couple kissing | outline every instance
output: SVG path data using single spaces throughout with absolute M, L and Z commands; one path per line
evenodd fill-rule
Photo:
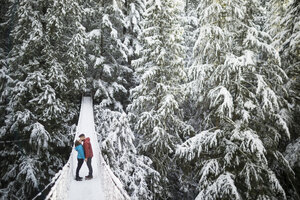
M 85 136 L 84 134 L 80 134 L 79 136 L 79 140 L 76 140 L 75 143 L 75 149 L 78 153 L 77 160 L 78 160 L 76 172 L 76 176 L 75 180 L 78 181 L 82 181 L 83 178 L 79 176 L 79 172 L 82 166 L 84 161 L 86 162 L 89 170 L 89 174 L 86 176 L 85 177 L 86 180 L 89 180 L 93 178 L 93 171 L 91 163 L 92 161 L 93 153 L 92 148 L 89 137 L 85 138 Z

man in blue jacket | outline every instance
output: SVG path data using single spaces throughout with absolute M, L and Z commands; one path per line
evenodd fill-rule
M 80 141 L 76 140 L 75 143 L 75 149 L 78 153 L 77 159 L 78 161 L 76 172 L 76 176 L 75 180 L 78 181 L 82 181 L 82 177 L 79 176 L 79 172 L 85 159 L 85 155 L 83 147 Z

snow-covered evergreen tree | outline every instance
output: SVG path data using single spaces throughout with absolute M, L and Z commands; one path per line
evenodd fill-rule
M 184 20 L 184 42 L 186 49 L 186 65 L 189 66 L 191 65 L 192 59 L 192 53 L 193 47 L 196 41 L 196 31 L 198 21 L 197 18 L 197 9 L 198 1 L 192 1 L 186 0 L 185 5 L 185 14 L 183 18 Z
M 287 184 L 286 190 L 288 198 L 289 199 L 294 200 L 299 199 L 299 192 L 298 188 L 300 187 L 299 179 L 300 165 L 300 138 L 295 139 L 297 140 L 292 140 L 287 146 L 285 152 L 284 152 L 286 160 L 288 161 L 291 167 L 295 173 L 295 177 L 289 176 L 291 175 L 286 176 L 284 180 L 290 181 Z M 283 177 L 285 175 L 284 173 Z
M 6 103 L 5 92 L 6 88 L 6 84 L 9 78 L 7 68 L 7 62 L 6 57 L 9 50 L 9 37 L 8 37 L 10 29 L 10 25 L 9 27 L 11 21 L 8 16 L 7 11 L 11 3 L 7 0 L 3 1 L 1 1 L 0 16 L 0 114 L 0 129 L 4 123 L 5 117 L 4 113 L 5 113 Z
M 285 190 L 287 191 L 288 199 L 299 199 L 299 193 L 296 188 L 299 188 L 299 182 L 300 176 L 298 174 L 300 167 L 296 165 L 297 161 L 297 147 L 300 136 L 298 131 L 300 127 L 299 125 L 300 121 L 299 115 L 300 113 L 300 77 L 299 79 L 300 71 L 300 36 L 300 25 L 299 20 L 300 8 L 299 1 L 295 0 L 285 1 L 279 1 L 273 0 L 267 7 L 270 12 L 270 16 L 266 28 L 272 37 L 274 47 L 279 49 L 282 65 L 289 78 L 286 84 L 286 90 L 288 91 L 288 95 L 286 95 L 286 99 L 288 99 L 291 110 L 289 125 L 291 136 L 291 141 L 286 141 L 284 145 L 288 145 L 286 151 L 286 157 L 295 173 L 296 174 L 289 174 L 283 173 L 281 169 L 282 177 L 289 177 L 281 180 L 283 181 Z M 284 166 L 280 166 L 276 168 L 279 169 L 286 167 Z M 291 150 L 295 150 L 293 157 L 291 151 Z
M 46 37 L 47 41 L 47 45 L 44 51 L 46 56 L 46 64 L 50 63 L 54 67 L 58 69 L 52 70 L 53 78 L 56 76 L 58 82 L 65 82 L 67 88 L 66 92 L 71 93 L 70 99 L 81 94 L 82 90 L 84 90 L 86 86 L 86 82 L 85 77 L 87 69 L 86 56 L 86 41 L 87 43 L 85 28 L 82 24 L 82 20 L 84 12 L 79 0 L 75 1 L 64 0 L 62 1 L 51 1 L 52 6 L 49 9 L 47 13 L 47 33 Z M 60 83 L 58 87 L 63 87 Z
M 298 167 L 299 170 L 300 166 L 300 138 L 298 138 L 295 142 L 288 145 L 285 152 L 285 157 L 289 162 L 292 168 Z
M 138 38 L 141 36 L 142 32 L 142 25 L 141 23 L 143 19 L 143 15 L 145 11 L 145 0 L 126 0 L 124 4 L 124 9 L 123 7 L 125 18 L 125 27 L 124 31 L 125 37 L 124 43 L 128 48 L 128 64 L 131 65 L 131 61 L 138 58 L 139 55 L 140 57 L 141 51 L 141 46 L 140 42 Z
M 6 59 L 1 56 L 0 59 L 0 112 L 2 113 L 6 113 L 5 112 L 6 105 L 4 92 L 6 88 L 6 84 L 9 77 L 8 76 L 6 64 L 5 60 Z M 1 115 L 0 116 L 0 126 L 1 128 L 4 124 L 5 119 L 4 114 L 3 114 Z M 2 56 L 4 54 L 1 48 L 0 49 L 0 55 L 2 52 Z
M 266 2 L 266 6 L 265 6 L 267 11 L 266 16 L 266 20 L 265 29 L 272 38 L 273 39 L 272 44 L 278 48 L 279 48 L 281 44 L 280 39 L 276 37 L 281 30 L 282 30 L 281 23 L 282 19 L 287 8 L 288 2 L 291 0 L 278 1 L 280 0 L 271 0 Z
M 129 101 L 127 99 L 128 94 L 127 90 L 130 84 L 132 77 L 132 71 L 128 65 L 128 49 L 123 32 L 124 28 L 126 27 L 125 22 L 125 17 L 122 10 L 123 3 L 120 1 L 108 1 L 104 0 L 102 1 L 90 1 L 90 3 L 86 5 L 86 14 L 91 17 L 85 21 L 89 38 L 87 53 L 88 53 L 88 62 L 91 68 L 89 69 L 90 75 L 93 79 L 93 85 L 95 102 L 102 109 L 111 108 L 109 109 L 123 111 L 123 104 Z
M 299 139 L 300 140 L 299 128 L 300 130 L 300 4 L 299 0 L 293 0 L 289 4 L 281 24 L 283 28 L 284 27 L 281 33 L 279 33 L 282 37 L 281 41 L 283 42 L 280 50 L 281 56 L 285 70 L 289 77 L 288 89 L 291 91 L 293 117 L 291 122 L 292 136 L 293 140 L 286 149 L 287 155 L 286 157 L 295 172 L 295 178 L 294 182 L 295 186 L 292 188 L 288 188 L 291 194 L 290 198 L 299 199 L 299 190 L 296 189 L 300 187 L 299 181 L 300 179 L 299 170 L 300 172 L 300 166 L 295 164 L 295 160 L 299 163 L 300 159 L 298 157 L 294 160 L 289 157 L 292 149 L 300 149 Z M 294 153 L 299 156 L 299 150 Z
M 291 0 L 283 14 L 282 18 L 280 22 L 280 27 L 283 29 L 277 33 L 274 37 L 279 41 L 280 46 L 276 46 L 279 48 L 283 67 L 289 78 L 287 86 L 290 96 L 290 100 L 293 114 L 293 118 L 291 124 L 293 134 L 292 137 L 296 138 L 300 137 L 298 131 L 300 127 L 298 126 L 300 121 L 299 117 L 300 109 L 300 75 L 300 13 L 300 2 L 297 0 Z
M 286 103 L 281 95 L 285 92 L 283 86 L 287 76 L 281 68 L 279 54 L 270 44 L 270 38 L 268 34 L 262 31 L 256 22 L 261 10 L 259 2 L 255 0 L 245 1 L 239 0 L 217 1 L 204 0 L 199 3 L 198 12 L 199 23 L 198 38 L 194 48 L 194 62 L 190 70 L 192 91 L 191 95 L 195 100 L 195 108 L 199 109 L 197 119 L 202 119 L 200 124 L 196 127 L 198 134 L 184 142 L 177 150 L 177 154 L 188 162 L 194 162 L 199 176 L 199 193 L 196 199 L 286 199 L 285 193 L 275 174 L 270 167 L 267 159 L 285 160 L 280 152 L 276 150 L 281 137 L 289 137 L 289 131 L 286 124 L 287 119 L 285 107 Z
M 107 160 L 109 165 L 113 171 L 116 176 L 123 182 L 127 191 L 131 198 L 136 200 L 141 199 L 153 199 L 153 195 L 149 188 L 150 188 L 148 181 L 150 177 L 155 175 L 155 171 L 149 167 L 152 163 L 150 159 L 145 156 L 137 155 L 137 151 L 134 144 L 135 138 L 130 126 L 127 115 L 125 113 L 121 113 L 117 111 L 106 110 L 105 112 L 110 112 L 108 113 L 103 113 L 101 116 L 96 114 L 96 118 L 101 118 L 102 126 L 97 128 L 99 133 L 102 135 L 107 135 L 101 144 L 105 160 Z
M 290 74 L 292 78 L 299 77 L 300 56 L 299 55 L 300 47 L 299 49 L 300 38 L 299 40 L 300 30 L 300 15 L 299 17 L 300 9 L 299 0 L 291 0 L 286 9 L 282 19 L 280 22 L 280 26 L 282 27 L 282 31 L 278 31 L 277 37 L 282 43 L 280 51 L 283 62 L 284 67 L 286 70 L 288 74 Z
M 80 25 L 80 8 L 77 1 L 37 1 L 29 0 L 20 2 L 17 6 L 17 23 L 14 28 L 11 37 L 14 45 L 8 56 L 8 70 L 11 80 L 7 86 L 9 101 L 6 110 L 6 124 L 1 130 L 1 140 L 17 140 L 17 143 L 12 143 L 1 150 L 2 159 L 7 161 L 1 163 L 1 168 L 9 168 L 2 175 L 5 187 L 1 192 L 9 197 L 17 196 L 24 200 L 30 198 L 46 185 L 51 178 L 64 163 L 66 155 L 58 153 L 63 148 L 69 149 L 69 136 L 73 119 L 77 117 L 78 105 L 74 102 L 74 98 L 80 99 L 79 92 L 84 85 L 83 75 L 85 64 L 83 60 L 85 54 L 82 43 L 83 30 Z M 25 180 L 26 184 L 22 184 Z M 11 157 L 11 159 L 4 158 Z
M 5 54 L 2 48 L 0 48 L 0 114 L 1 112 L 0 119 L 0 129 L 1 131 L 1 127 L 4 126 L 5 122 L 5 112 L 7 104 L 7 84 L 10 79 L 8 72 L 7 66 L 7 62 Z
M 46 149 L 50 138 L 49 134 L 38 121 L 37 116 L 33 114 L 34 110 L 29 108 L 34 106 L 29 101 L 37 97 L 32 95 L 36 90 L 40 88 L 42 82 L 46 81 L 41 69 L 39 66 L 42 46 L 43 34 L 41 16 L 42 1 L 22 1 L 18 7 L 17 12 L 18 22 L 13 31 L 13 35 L 14 47 L 10 53 L 9 58 L 9 70 L 12 81 L 10 81 L 10 101 L 7 108 L 6 123 L 6 127 L 2 127 L 1 132 L 1 140 L 11 140 L 28 139 L 27 144 L 23 144 L 18 143 L 8 146 L 1 150 L 1 158 L 7 161 L 1 163 L 1 167 L 10 169 L 2 173 L 3 180 L 8 183 L 7 187 L 2 190 L 2 194 L 8 198 L 11 194 L 24 199 L 29 198 L 26 194 L 32 195 L 33 191 L 38 191 L 39 182 L 43 177 L 37 177 L 42 163 L 37 157 L 23 152 L 34 152 L 38 155 L 41 149 Z M 33 148 L 26 148 L 31 145 Z M 25 180 L 27 184 L 22 184 Z M 20 183 L 24 186 L 19 187 Z M 12 159 L 4 159 L 9 157 Z
M 143 25 L 142 46 L 143 44 L 142 57 L 135 61 L 136 69 L 140 82 L 131 92 L 132 103 L 129 107 L 130 112 L 132 113 L 135 126 L 135 131 L 138 136 L 140 152 L 144 155 L 148 156 L 152 159 L 154 169 L 160 173 L 161 177 L 161 184 L 153 190 L 157 198 L 167 198 L 171 196 L 168 189 L 168 176 L 174 169 L 174 163 L 173 156 L 176 145 L 181 143 L 182 139 L 186 137 L 189 132 L 189 127 L 182 119 L 181 101 L 182 97 L 182 93 L 180 85 L 185 78 L 184 67 L 184 52 L 182 44 L 183 38 L 183 30 L 180 18 L 182 14 L 183 2 L 166 0 L 166 1 L 155 0 L 146 2 L 146 8 L 145 19 Z
M 124 109 L 123 105 L 127 100 L 126 96 L 128 92 L 127 91 L 129 84 L 129 80 L 132 75 L 132 70 L 128 66 L 128 48 L 124 42 L 124 37 L 123 30 L 125 27 L 125 17 L 123 13 L 122 8 L 123 3 L 117 0 L 109 1 L 104 0 L 102 3 L 102 7 L 103 11 L 101 20 L 102 20 L 99 28 L 101 31 L 101 41 L 100 45 L 101 55 L 105 59 L 95 65 L 96 71 L 96 75 L 94 83 L 95 93 L 95 99 L 99 104 L 102 108 L 110 108 L 121 111 Z

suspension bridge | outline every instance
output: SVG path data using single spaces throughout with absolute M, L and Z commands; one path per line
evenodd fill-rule
M 77 181 L 74 179 L 77 165 L 77 153 L 74 148 L 73 148 L 68 161 L 62 169 L 55 176 L 52 181 L 53 186 L 45 199 L 50 200 L 113 200 L 129 200 L 130 198 L 124 189 L 122 184 L 118 178 L 113 173 L 103 158 L 100 149 L 95 130 L 93 107 L 92 97 L 83 97 L 82 99 L 79 119 L 74 140 L 77 139 L 79 134 L 84 133 L 86 137 L 90 137 L 94 155 L 92 159 L 93 175 L 94 179 L 90 180 Z M 88 175 L 88 169 L 85 163 L 84 163 L 80 171 L 80 176 L 84 176 Z

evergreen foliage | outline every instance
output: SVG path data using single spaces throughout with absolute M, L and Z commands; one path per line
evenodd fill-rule
M 100 135 L 107 135 L 101 144 L 103 153 L 111 168 L 119 179 L 124 183 L 125 187 L 132 199 L 153 199 L 153 196 L 150 190 L 150 185 L 149 181 L 150 177 L 155 176 L 157 172 L 149 167 L 152 163 L 150 159 L 142 155 L 138 155 L 135 145 L 134 146 L 135 137 L 130 127 L 130 124 L 128 120 L 128 116 L 124 113 L 121 113 L 117 111 L 112 111 L 106 110 L 107 113 L 102 113 L 102 115 L 96 115 L 97 118 L 101 118 L 102 125 L 98 129 Z
M 290 95 L 290 101 L 292 109 L 293 115 L 291 124 L 292 130 L 292 137 L 296 139 L 300 136 L 298 132 L 300 119 L 299 120 L 300 106 L 299 108 L 300 102 L 300 69 L 300 16 L 300 8 L 299 1 L 293 0 L 287 5 L 287 8 L 283 14 L 282 18 L 280 21 L 280 25 L 282 28 L 275 36 L 280 42 L 279 50 L 282 61 L 282 65 L 289 78 L 287 85 L 287 89 Z
M 96 129 L 103 156 L 114 173 L 124 185 L 131 199 L 267 199 L 299 199 L 299 167 L 300 82 L 299 69 L 300 4 L 298 0 L 112 0 L 1 0 L 0 13 L 0 199 L 30 199 L 43 189 L 65 163 L 71 149 L 81 96 L 87 93 L 93 97 Z
M 80 42 L 84 33 L 80 32 L 80 7 L 76 1 L 59 2 L 55 1 L 28 1 L 20 1 L 16 10 L 17 22 L 12 31 L 11 36 L 13 47 L 8 56 L 8 72 L 10 79 L 6 86 L 8 102 L 6 108 L 5 124 L 1 129 L 1 140 L 17 140 L 17 143 L 11 143 L 1 150 L 1 159 L 6 162 L 1 162 L 1 169 L 8 169 L 8 171 L 1 171 L 2 184 L 8 183 L 6 188 L 2 189 L 1 193 L 5 196 L 13 196 L 25 199 L 32 197 L 49 182 L 50 178 L 62 167 L 66 158 L 59 152 L 64 148 L 70 149 L 70 140 L 69 135 L 72 129 L 72 121 L 77 117 L 78 105 L 73 99 L 81 90 L 84 86 L 83 71 L 85 54 Z M 67 20 L 68 26 L 64 24 Z M 22 184 L 25 180 L 27 184 Z M 52 3 L 53 7 L 48 6 Z
M 285 192 L 275 174 L 271 169 L 268 159 L 284 160 L 282 154 L 276 150 L 281 137 L 289 137 L 289 131 L 287 126 L 286 103 L 282 96 L 286 92 L 283 87 L 287 77 L 280 65 L 280 58 L 278 53 L 270 44 L 270 37 L 264 32 L 259 29 L 258 20 L 261 8 L 258 1 L 203 1 L 199 3 L 198 11 L 199 21 L 198 38 L 194 48 L 194 62 L 190 70 L 189 78 L 191 78 L 191 94 L 195 100 L 195 107 L 199 108 L 199 116 L 194 116 L 203 120 L 198 129 L 198 134 L 185 142 L 178 148 L 177 154 L 189 162 L 195 160 L 199 175 L 199 193 L 196 199 L 255 199 L 286 198 Z
M 154 187 L 154 192 L 157 198 L 167 198 L 171 196 L 168 190 L 162 188 L 168 188 L 168 177 L 175 169 L 173 157 L 175 148 L 188 134 L 190 130 L 188 125 L 182 120 L 181 99 L 183 92 L 180 85 L 185 78 L 184 65 L 184 49 L 182 45 L 183 37 L 183 29 L 181 26 L 182 1 L 170 1 L 147 1 L 146 8 L 145 19 L 143 25 L 142 41 L 143 49 L 141 58 L 135 61 L 136 69 L 140 84 L 131 91 L 132 104 L 128 107 L 134 117 L 134 130 L 138 135 L 139 143 L 138 147 L 142 154 L 150 157 L 153 162 L 153 168 L 161 174 L 160 185 Z
M 289 101 L 289 108 L 291 109 L 289 121 L 289 126 L 291 134 L 291 141 L 285 141 L 281 148 L 284 150 L 286 146 L 285 157 L 289 162 L 295 173 L 293 174 L 287 174 L 281 169 L 286 166 L 284 165 L 278 167 L 282 177 L 288 177 L 286 178 L 281 178 L 284 185 L 284 189 L 287 191 L 288 199 L 299 199 L 299 184 L 299 167 L 296 163 L 299 161 L 298 154 L 299 142 L 300 134 L 299 136 L 300 120 L 299 116 L 300 112 L 300 96 L 299 98 L 300 90 L 300 81 L 299 77 L 300 73 L 300 56 L 299 52 L 300 40 L 300 29 L 299 16 L 300 10 L 299 1 L 296 0 L 284 1 L 285 2 L 273 0 L 267 7 L 272 17 L 269 17 L 266 29 L 269 32 L 273 39 L 273 46 L 279 49 L 280 55 L 282 62 L 282 66 L 289 78 L 285 86 L 289 96 L 284 97 Z
M 127 103 L 128 89 L 132 80 L 132 69 L 129 68 L 128 63 L 128 48 L 123 31 L 126 27 L 124 14 L 121 8 L 122 2 L 117 1 L 91 1 L 90 4 L 86 5 L 86 15 L 91 16 L 89 21 L 86 18 L 85 22 L 88 32 L 88 36 L 89 40 L 87 50 L 88 58 L 88 62 L 90 66 L 89 75 L 92 79 L 95 99 L 97 104 L 103 109 L 108 108 L 120 111 L 124 110 L 123 104 Z

